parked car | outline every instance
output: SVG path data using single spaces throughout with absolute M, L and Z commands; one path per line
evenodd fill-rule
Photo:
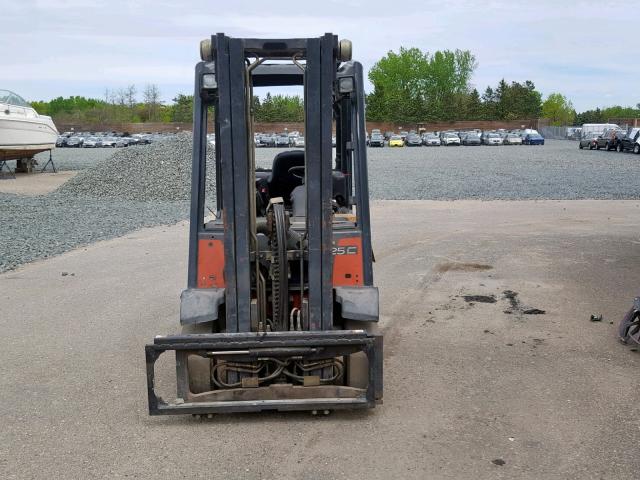
M 502 145 L 503 141 L 501 137 L 498 133 L 492 132 L 491 133 L 487 133 L 483 138 L 483 143 L 486 145 Z
M 587 132 L 583 132 L 583 133 L 579 141 L 579 149 L 589 148 L 590 149 L 597 149 L 597 138 L 599 134 Z
M 616 128 L 611 128 L 606 130 L 596 138 L 597 145 L 596 146 L 597 149 L 604 148 L 608 151 L 611 150 L 617 150 L 622 138 L 625 136 L 625 132 L 620 129 Z
M 404 142 L 401 136 L 399 135 L 394 135 L 390 137 L 389 142 L 389 147 L 404 147 Z
M 98 147 L 99 141 L 100 140 L 96 137 L 89 137 L 84 139 L 83 144 L 83 148 L 94 148 Z
M 461 141 L 462 145 L 469 146 L 480 145 L 482 144 L 480 136 L 476 133 L 474 132 L 470 132 L 463 135 Z
M 63 135 L 59 135 L 56 141 L 56 147 L 66 147 L 67 137 Z
M 408 135 L 410 133 L 406 131 L 400 131 L 399 135 L 403 140 L 404 141 Z
M 441 135 L 441 144 L 445 146 L 460 146 L 461 144 L 460 137 L 456 134 L 451 132 L 447 132 Z
M 266 135 L 261 135 L 260 138 L 258 146 L 265 147 L 270 147 L 272 148 L 276 146 L 276 138 L 274 135 L 264 134 Z
M 114 147 L 127 147 L 128 145 L 129 144 L 125 141 L 124 137 L 111 137 L 114 142 Z
M 288 147 L 290 146 L 289 137 L 288 135 L 278 135 L 275 140 L 275 146 L 278 147 Z
M 100 139 L 98 147 L 99 146 L 105 148 L 115 148 L 116 144 L 115 140 L 111 137 L 104 137 Z
M 433 134 L 424 134 L 422 140 L 423 138 L 423 145 L 428 146 L 441 146 L 441 141 L 439 137 L 437 135 Z
M 522 143 L 528 145 L 544 145 L 544 137 L 537 133 L 528 133 L 523 139 Z
M 514 133 L 507 133 L 503 140 L 503 144 L 506 145 L 521 145 L 523 144 L 523 140 L 521 136 Z
M 303 136 L 296 136 L 293 140 L 293 146 L 299 148 L 304 148 L 305 146 L 305 140 Z
M 139 134 L 135 134 L 131 136 L 135 138 L 138 140 L 138 144 L 149 144 L 151 143 L 151 139 L 149 135 Z
M 629 131 L 629 133 L 622 138 L 619 147 L 619 151 L 632 151 L 636 154 L 640 154 L 640 128 L 634 128 Z
M 384 137 L 379 133 L 372 133 L 369 143 L 370 148 L 371 147 L 384 147 Z
M 69 147 L 73 147 L 78 148 L 82 147 L 84 140 L 82 137 L 76 136 L 72 136 L 67 139 L 66 146 Z
M 422 140 L 418 134 L 414 133 L 409 133 L 405 139 L 405 142 L 406 146 L 411 147 L 418 147 L 422 146 Z

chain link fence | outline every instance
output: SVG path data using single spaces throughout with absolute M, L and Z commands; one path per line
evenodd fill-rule
M 577 140 L 580 136 L 581 128 L 574 126 L 545 126 L 538 129 L 539 133 L 546 139 L 571 140 Z
M 582 132 L 582 126 L 541 126 L 537 129 L 543 137 L 551 139 L 572 140 L 579 140 Z M 617 125 L 624 131 L 628 131 L 632 128 L 637 127 L 639 122 L 638 119 L 611 119 L 608 123 Z M 606 124 L 602 124 L 604 129 Z

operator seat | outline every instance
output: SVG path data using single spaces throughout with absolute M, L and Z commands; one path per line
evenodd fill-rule
M 293 167 L 305 166 L 305 152 L 302 150 L 292 150 L 279 153 L 274 157 L 271 174 L 267 182 L 269 194 L 269 198 L 282 197 L 286 204 L 290 205 L 290 197 L 293 190 L 302 184 L 302 180 L 289 173 L 289 169 Z
M 305 208 L 306 200 L 306 195 L 303 195 L 304 188 L 300 188 L 304 183 L 302 179 L 295 176 L 289 172 L 290 167 L 305 166 L 305 152 L 302 150 L 292 150 L 279 153 L 274 157 L 271 173 L 266 182 L 268 188 L 269 198 L 282 197 L 287 207 L 297 203 L 296 216 Z M 347 186 L 345 174 L 339 171 L 332 170 L 332 198 L 336 201 L 338 206 L 342 207 L 347 204 Z M 265 206 L 269 200 L 265 198 Z M 304 172 L 298 172 L 299 175 Z

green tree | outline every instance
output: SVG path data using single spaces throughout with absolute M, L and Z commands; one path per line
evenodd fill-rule
M 398 53 L 390 51 L 370 69 L 368 76 L 374 87 L 373 92 L 368 95 L 367 115 L 370 120 L 385 120 L 397 122 L 406 122 L 455 118 L 457 114 L 455 107 L 460 104 L 461 95 L 467 94 L 469 90 L 469 82 L 476 65 L 475 57 L 468 51 L 436 51 L 433 55 L 416 48 L 407 48 L 401 47 Z
M 496 119 L 498 114 L 497 111 L 497 96 L 493 89 L 489 86 L 488 86 L 482 96 L 483 108 L 483 119 L 490 120 Z
M 603 114 L 599 107 L 594 110 L 588 110 L 584 112 L 577 114 L 575 120 L 575 125 L 581 125 L 587 123 L 602 123 L 606 120 Z
M 557 126 L 568 125 L 572 125 L 574 118 L 574 109 L 572 103 L 566 97 L 559 93 L 551 93 L 547 98 L 542 105 L 542 114 L 543 118 L 549 119 L 551 125 Z
M 535 90 L 535 86 L 532 82 L 527 80 L 524 84 L 517 82 L 512 82 L 508 85 L 503 79 L 496 90 L 498 103 L 497 112 L 497 119 L 506 120 L 510 120 L 539 117 L 541 109 L 541 94 Z
M 474 87 L 468 96 L 467 108 L 466 117 L 469 120 L 478 120 L 482 119 L 483 107 L 481 99 L 478 91 Z
M 300 122 L 304 121 L 304 109 L 303 100 L 300 96 L 272 95 L 269 91 L 263 99 L 254 100 L 253 108 L 255 120 L 259 122 Z
M 603 115 L 606 119 L 613 118 L 636 118 L 640 117 L 640 109 L 631 107 L 613 106 L 602 109 Z
M 170 122 L 191 122 L 193 119 L 193 95 L 178 94 L 173 100 L 174 104 L 170 106 Z

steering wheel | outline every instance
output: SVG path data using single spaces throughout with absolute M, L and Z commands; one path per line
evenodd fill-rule
M 295 166 L 288 169 L 288 173 L 294 177 L 298 179 L 303 181 L 304 179 L 305 170 L 305 166 Z

